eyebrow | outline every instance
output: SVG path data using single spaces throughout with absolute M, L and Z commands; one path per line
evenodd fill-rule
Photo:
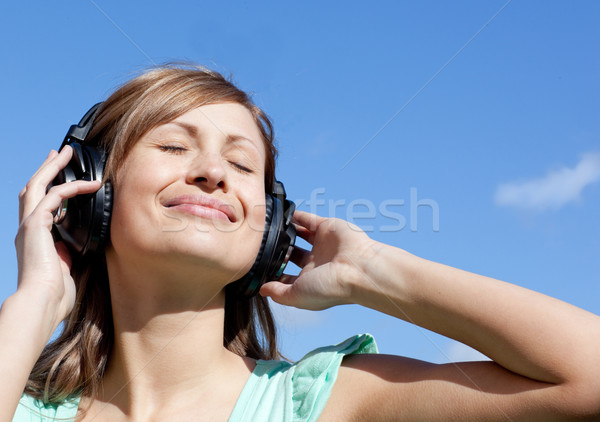
M 198 131 L 197 127 L 183 122 L 173 121 L 168 123 L 176 125 L 186 130 L 191 137 L 197 137 L 198 135 Z

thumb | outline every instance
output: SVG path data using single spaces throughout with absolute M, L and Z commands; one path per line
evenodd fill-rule
M 294 297 L 293 284 L 289 284 L 283 283 L 279 281 L 272 281 L 264 284 L 261 288 L 259 292 L 263 297 L 270 297 L 274 301 L 279 304 L 288 306 L 292 305 Z

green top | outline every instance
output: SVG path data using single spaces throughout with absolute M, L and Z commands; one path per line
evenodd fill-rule
M 362 334 L 350 338 L 336 345 L 318 348 L 307 354 L 299 361 L 293 364 L 283 361 L 270 361 L 258 360 L 255 368 L 242 391 L 229 420 L 230 422 L 253 421 L 275 421 L 279 422 L 316 421 L 324 408 L 336 379 L 339 367 L 344 356 L 350 354 L 377 353 L 377 347 L 372 336 L 368 334 Z M 44 406 L 41 402 L 23 394 L 12 422 L 48 422 L 60 419 L 66 422 L 73 421 L 76 416 L 79 399 L 56 406 Z

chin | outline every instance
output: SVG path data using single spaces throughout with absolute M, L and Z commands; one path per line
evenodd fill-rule
M 185 239 L 178 238 L 164 243 L 164 250 L 165 254 L 178 261 L 183 260 L 205 268 L 220 269 L 226 273 L 236 277 L 235 279 L 240 278 L 250 270 L 256 258 L 260 246 L 259 242 L 250 241 L 247 239 L 226 239 L 229 241 L 224 242 L 222 233 L 217 238 L 205 233 L 202 235 L 185 236 Z

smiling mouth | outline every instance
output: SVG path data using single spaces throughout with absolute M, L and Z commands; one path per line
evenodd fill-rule
M 170 200 L 163 204 L 165 207 L 204 218 L 226 220 L 224 221 L 235 222 L 236 218 L 232 207 L 214 198 L 198 195 L 183 195 Z

